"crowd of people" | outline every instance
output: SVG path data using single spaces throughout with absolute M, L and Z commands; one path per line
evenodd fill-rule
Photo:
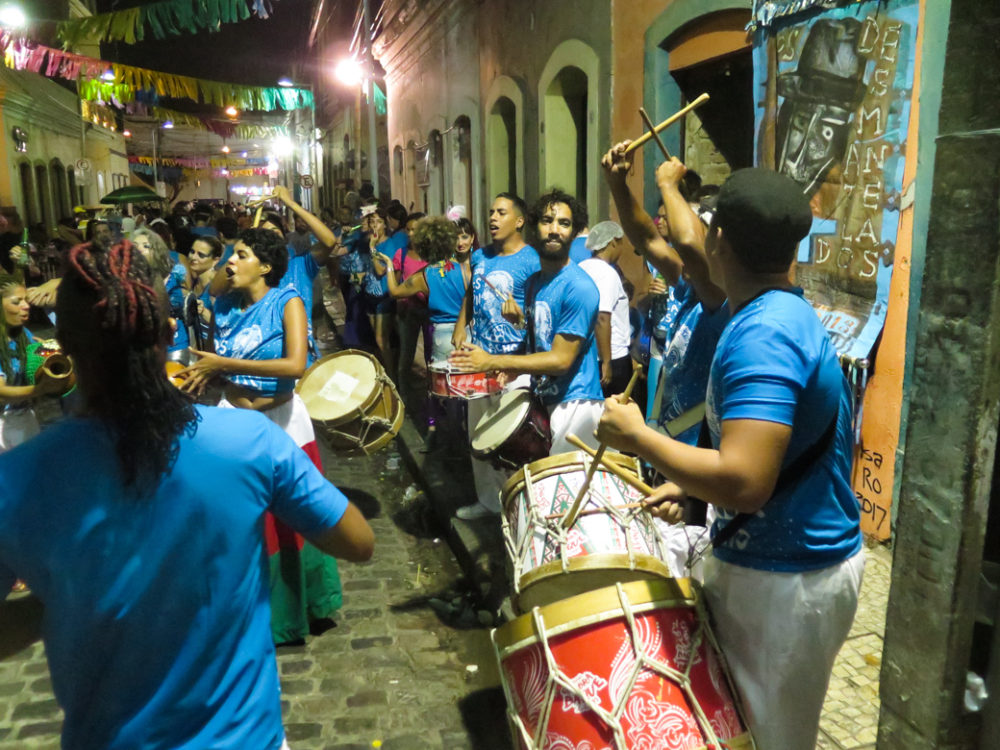
M 659 211 L 652 218 L 629 188 L 627 141 L 610 149 L 601 161 L 619 221 L 591 222 L 583 202 L 556 188 L 531 203 L 507 191 L 492 198 L 483 245 L 464 206 L 435 217 L 409 211 L 399 202 L 359 198 L 320 218 L 306 210 L 281 186 L 261 213 L 230 205 L 138 217 L 126 231 L 92 219 L 58 277 L 25 287 L 21 245 L 9 248 L 3 262 L 0 369 L 0 582 L 20 576 L 46 606 L 46 635 L 54 687 L 67 714 L 66 747 L 132 747 L 139 734 L 169 738 L 162 747 L 282 747 L 273 644 L 299 641 L 340 606 L 339 575 L 331 554 L 358 560 L 371 555 L 371 532 L 357 510 L 323 478 L 312 423 L 294 384 L 322 350 L 333 345 L 374 352 L 397 385 L 409 384 L 419 343 L 426 366 L 495 375 L 504 393 L 525 392 L 548 433 L 551 456 L 573 450 L 569 436 L 640 456 L 657 486 L 644 507 L 667 524 L 686 522 L 685 539 L 713 547 L 702 576 L 718 635 L 759 747 L 811 750 L 834 658 L 853 620 L 863 567 L 857 503 L 851 490 L 851 398 L 836 353 L 812 309 L 789 278 L 796 248 L 812 223 L 808 202 L 791 180 L 764 169 L 737 170 L 722 186 L 706 186 L 676 158 L 658 166 Z M 39 433 L 29 405 L 55 386 L 25 380 L 30 305 L 53 314 L 60 344 L 77 361 L 78 391 L 62 398 L 73 417 Z M 426 398 L 427 450 L 445 449 L 456 434 L 470 440 L 490 401 Z M 457 511 L 462 519 L 500 519 L 500 490 L 511 474 L 486 457 L 472 456 L 476 502 Z M 344 297 L 345 322 L 337 327 L 324 307 L 321 268 Z M 32 481 L 55 454 L 69 462 L 40 502 Z M 630 279 L 618 265 L 629 244 L 645 262 Z M 155 608 L 166 601 L 176 630 L 156 621 Z M 174 361 L 178 389 L 165 376 L 167 361 Z M 147 660 L 138 676 L 131 659 Z M 619 395 L 637 381 L 630 400 Z

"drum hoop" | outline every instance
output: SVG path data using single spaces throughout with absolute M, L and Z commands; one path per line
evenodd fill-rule
M 565 473 L 565 469 L 574 467 L 580 471 L 587 471 L 589 457 L 582 451 L 556 454 L 531 463 L 519 470 L 508 479 L 501 490 L 502 505 L 505 509 L 509 498 L 516 494 L 519 489 L 519 485 L 523 483 L 526 472 L 530 470 L 534 480 L 538 481 L 554 475 Z M 637 458 L 618 453 L 609 453 L 604 456 L 604 460 L 612 461 L 626 469 L 632 469 L 636 476 L 640 476 L 639 462 Z M 598 467 L 600 471 L 605 471 L 602 467 Z
M 326 427 L 334 427 L 344 423 L 352 421 L 358 418 L 358 411 L 363 415 L 368 409 L 376 403 L 382 392 L 382 385 L 379 374 L 380 370 L 387 381 L 388 376 L 378 359 L 369 353 L 361 350 L 349 349 L 326 355 L 315 362 L 303 372 L 295 387 L 295 392 L 301 396 L 301 387 L 310 373 L 321 365 L 333 359 L 351 355 L 358 355 L 368 359 L 375 364 L 376 377 L 371 393 L 355 408 L 340 417 L 329 419 L 310 419 Z
M 521 427 L 531 413 L 531 403 L 529 398 L 526 403 L 522 405 L 523 413 L 510 430 L 506 432 L 498 439 L 486 446 L 476 446 L 476 433 L 479 427 L 479 422 L 474 426 L 470 434 L 470 449 L 474 455 L 482 457 L 488 456 L 497 449 Z M 481 394 L 480 398 L 493 396 L 497 401 L 496 409 L 501 408 L 504 404 L 504 399 L 508 398 L 512 401 L 521 398 L 520 394 L 526 390 L 518 388 L 499 394 Z M 493 414 L 487 411 L 480 417 L 480 421 Z M 510 468 L 517 468 L 515 465 Z
M 542 614 L 546 624 L 546 632 L 550 637 L 591 625 L 620 617 L 623 613 L 616 586 L 611 586 L 573 596 L 543 607 L 534 608 Z M 672 608 L 678 606 L 696 608 L 701 593 L 688 578 L 672 578 L 667 580 L 637 581 L 621 584 L 629 598 L 633 612 L 644 612 L 664 607 Z M 520 616 L 496 629 L 494 639 L 499 654 L 504 658 L 539 641 L 530 613 Z
M 527 592 L 534 585 L 558 576 L 606 570 L 625 570 L 647 572 L 669 580 L 673 578 L 667 565 L 656 557 L 642 553 L 625 554 L 616 552 L 591 554 L 569 558 L 565 563 L 561 560 L 553 560 L 534 568 L 519 576 L 517 580 L 517 593 Z

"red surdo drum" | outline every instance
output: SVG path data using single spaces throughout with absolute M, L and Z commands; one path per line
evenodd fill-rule
M 755 746 L 739 708 L 697 591 L 686 578 L 660 581 L 636 581 L 585 593 L 532 611 L 492 632 L 515 742 L 523 750 L 701 750 L 753 750 Z

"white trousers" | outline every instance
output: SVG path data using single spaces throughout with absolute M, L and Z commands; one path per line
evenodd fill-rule
M 574 434 L 587 445 L 596 450 L 600 444 L 593 435 L 603 411 L 604 404 L 603 400 L 590 400 L 580 399 L 563 402 L 549 408 L 552 441 L 550 456 L 574 451 L 578 449 L 567 441 L 567 435 Z
M 864 566 L 864 550 L 847 560 L 824 569 L 802 573 L 781 573 L 761 571 L 729 564 L 712 557 L 706 561 L 704 589 L 717 636 L 743 703 L 756 745 L 765 750 L 815 750 L 820 716 L 834 661 L 849 632 L 856 610 Z
M 509 476 L 508 472 L 494 468 L 488 461 L 472 456 L 471 464 L 476 494 L 479 503 L 494 513 L 500 512 L 501 506 L 500 496 L 503 487 Z M 467 418 L 468 436 L 472 436 L 475 427 L 483 415 L 495 402 L 493 397 L 486 397 L 467 400 Z

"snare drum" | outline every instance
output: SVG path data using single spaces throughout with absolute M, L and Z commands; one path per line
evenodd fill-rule
M 531 462 L 548 456 L 551 445 L 551 433 L 547 411 L 533 402 L 529 392 L 524 389 L 514 389 L 491 401 L 476 422 L 471 433 L 471 451 L 474 456 L 490 461 L 497 469 L 504 470 L 518 469 Z
M 461 372 L 453 371 L 448 362 L 435 362 L 428 365 L 429 392 L 440 397 L 466 400 L 475 399 L 497 394 L 502 391 L 502 386 L 494 375 L 484 372 Z
M 319 436 L 335 451 L 359 450 L 369 454 L 382 448 L 398 433 L 404 418 L 403 404 L 393 384 L 376 358 L 368 353 L 356 350 L 346 350 L 323 357 L 306 370 L 295 389 L 302 399 Z
M 713 749 L 754 750 L 754 744 L 697 590 L 686 578 L 666 581 L 636 581 L 589 592 L 534 610 L 491 632 L 516 745 L 524 750 L 567 750 L 583 748 L 613 748 L 617 750 L 678 750 Z
M 562 529 L 563 519 L 573 504 L 584 482 L 592 459 L 581 451 L 552 456 L 523 467 L 508 480 L 502 491 L 502 525 L 506 550 L 511 563 L 515 605 L 522 613 L 569 596 L 626 581 L 671 578 L 663 540 L 652 516 L 637 505 L 643 497 L 640 492 L 600 466 L 595 472 L 575 522 L 569 529 Z M 615 463 L 639 477 L 639 463 L 637 459 L 618 454 L 606 454 L 603 459 Z

